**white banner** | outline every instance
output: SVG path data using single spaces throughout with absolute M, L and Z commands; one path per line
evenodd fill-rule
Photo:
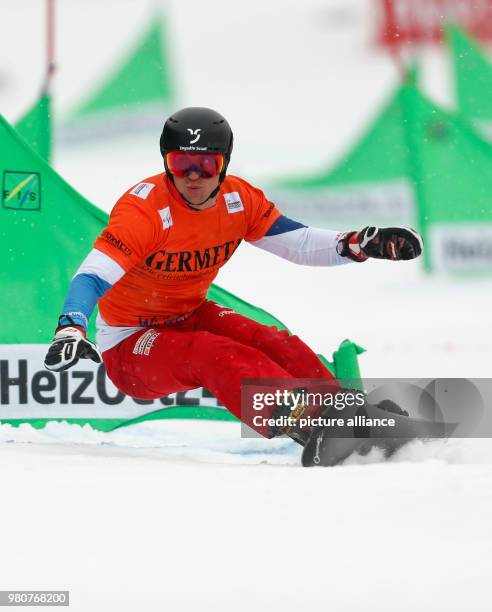
M 429 243 L 431 250 L 431 259 L 433 268 L 438 271 L 445 272 L 492 272 L 492 223 L 477 223 L 475 224 L 440 224 L 429 228 Z
M 358 183 L 320 188 L 293 189 L 270 187 L 265 190 L 268 198 L 274 202 L 283 214 L 295 220 L 309 225 L 337 229 L 357 229 L 367 225 L 389 226 L 393 225 L 416 226 L 416 207 L 413 189 L 409 181 L 401 179 L 378 183 Z
M 64 372 L 57 373 L 46 370 L 42 364 L 49 345 L 0 345 L 0 419 L 36 419 L 55 418 L 88 419 L 120 419 L 129 420 L 157 410 L 178 405 L 183 406 L 221 406 L 216 398 L 203 388 L 173 394 L 157 400 L 135 400 L 118 391 L 108 378 L 103 365 L 96 364 L 90 360 L 82 360 L 74 367 Z

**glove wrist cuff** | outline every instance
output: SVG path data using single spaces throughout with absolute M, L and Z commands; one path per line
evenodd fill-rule
M 69 332 L 76 332 L 74 331 L 80 332 L 85 338 L 86 336 L 86 331 L 83 327 L 75 325 L 67 325 L 63 326 L 64 325 L 57 327 L 55 331 L 55 335 L 59 333 L 60 331 Z
M 365 254 L 361 248 L 360 241 L 360 232 L 352 231 L 354 232 L 347 232 L 342 234 L 337 244 L 337 250 L 338 254 L 349 259 L 356 262 L 362 262 L 368 260 L 368 255 Z

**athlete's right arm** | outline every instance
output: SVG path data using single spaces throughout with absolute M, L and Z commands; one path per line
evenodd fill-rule
M 89 320 L 98 300 L 119 280 L 124 276 L 125 270 L 112 258 L 95 247 L 88 255 L 79 268 L 73 278 L 63 306 L 62 313 L 58 322 L 58 326 L 73 325 L 87 329 Z
M 85 336 L 89 321 L 98 300 L 119 280 L 124 276 L 125 270 L 115 261 L 110 257 L 97 249 L 93 249 L 83 262 L 73 278 L 58 321 L 58 326 L 44 362 L 47 369 L 57 371 L 65 370 L 76 364 L 80 358 L 89 358 L 97 362 L 101 362 L 101 356 L 96 345 L 89 341 Z
M 96 241 L 93 249 L 83 262 L 73 278 L 68 292 L 53 340 L 45 359 L 45 367 L 51 370 L 62 371 L 76 364 L 80 358 L 89 358 L 97 362 L 101 362 L 101 356 L 96 345 L 89 341 L 85 336 L 91 315 L 99 299 L 149 252 L 158 235 L 160 219 L 157 212 L 149 212 L 143 207 L 142 198 L 138 198 L 130 193 L 123 196 L 112 211 L 109 224 Z

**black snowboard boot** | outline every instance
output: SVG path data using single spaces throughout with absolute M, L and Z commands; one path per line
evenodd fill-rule
M 444 437 L 450 432 L 445 423 L 412 417 L 391 400 L 384 400 L 375 405 L 367 403 L 356 408 L 344 408 L 343 415 L 339 412 L 338 417 L 343 416 L 343 425 L 334 427 L 322 425 L 313 429 L 302 454 L 302 465 L 306 467 L 315 466 L 334 466 L 342 462 L 354 452 L 363 455 L 369 453 L 372 448 L 381 448 L 387 458 L 410 440 L 418 438 L 435 438 Z M 332 408 L 323 413 L 323 417 L 337 417 Z M 391 427 L 378 425 L 373 423 L 387 423 L 390 419 L 394 423 Z

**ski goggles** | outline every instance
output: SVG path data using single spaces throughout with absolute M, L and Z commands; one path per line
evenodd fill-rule
M 211 178 L 217 176 L 222 172 L 224 165 L 224 156 L 220 153 L 193 153 L 177 151 L 172 151 L 167 153 L 166 158 L 166 164 L 169 171 L 175 176 L 182 178 L 186 177 L 190 172 L 197 172 L 202 178 Z

